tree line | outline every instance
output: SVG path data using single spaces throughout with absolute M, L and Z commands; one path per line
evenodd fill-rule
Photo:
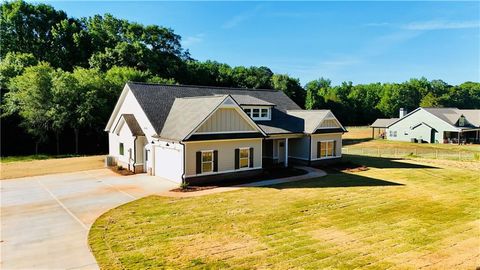
M 478 82 L 467 82 L 453 87 L 440 80 L 414 79 L 401 83 L 377 83 L 353 85 L 350 81 L 334 87 L 329 79 L 322 78 L 309 82 L 303 87 L 298 79 L 285 74 L 275 74 L 267 67 L 234 67 L 214 61 L 196 61 L 181 44 L 181 37 L 170 28 L 154 25 L 144 25 L 117 18 L 108 14 L 82 18 L 68 17 L 66 13 L 44 4 L 32 4 L 21 1 L 1 3 L 0 32 L 0 80 L 2 119 L 2 155 L 26 154 L 39 151 L 54 153 L 101 153 L 106 151 L 107 140 L 103 129 L 125 83 L 129 81 L 175 84 L 184 84 L 282 90 L 300 106 L 309 109 L 331 109 L 345 125 L 368 125 L 378 117 L 394 117 L 400 107 L 411 109 L 421 106 L 449 106 L 465 108 L 480 108 L 480 86 Z

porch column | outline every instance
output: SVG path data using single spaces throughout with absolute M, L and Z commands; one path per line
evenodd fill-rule
M 288 138 L 285 138 L 285 161 L 284 163 L 285 167 L 288 167 Z

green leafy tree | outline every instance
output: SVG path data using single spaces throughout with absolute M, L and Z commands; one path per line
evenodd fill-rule
M 290 97 L 293 101 L 301 107 L 304 107 L 305 103 L 305 97 L 306 93 L 304 89 L 301 87 L 299 79 L 292 78 L 287 75 L 283 74 L 274 74 L 271 78 L 271 84 L 274 89 L 283 91 L 286 95 Z
M 9 86 L 10 90 L 5 96 L 5 103 L 3 106 L 4 115 L 17 114 L 21 117 L 21 121 L 20 125 L 32 136 L 36 139 L 35 146 L 35 153 L 38 154 L 38 148 L 39 144 L 46 141 L 48 137 L 48 132 L 51 128 L 51 120 L 49 116 L 49 112 L 52 106 L 53 95 L 52 94 L 52 74 L 53 70 L 48 63 L 42 62 L 37 65 L 26 68 L 23 74 L 12 79 Z
M 325 97 L 330 93 L 331 89 L 331 80 L 321 77 L 320 79 L 314 80 L 306 84 L 305 89 L 307 93 L 306 95 L 305 108 L 310 110 L 313 109 L 320 109 L 325 103 Z
M 17 76 L 22 74 L 26 67 L 32 66 L 37 64 L 37 61 L 33 54 L 27 53 L 8 52 L 5 56 L 0 62 L 0 90 L 4 95 L 8 89 L 8 85 L 11 79 Z

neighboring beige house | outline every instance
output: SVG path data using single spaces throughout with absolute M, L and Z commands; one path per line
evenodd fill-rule
M 145 172 L 180 183 L 184 181 L 195 183 L 255 174 L 268 166 L 287 166 L 291 163 L 310 165 L 335 161 L 341 158 L 342 135 L 346 130 L 329 110 L 303 111 L 281 91 L 197 86 L 149 84 L 129 82 L 125 86 L 105 129 L 109 134 L 109 159 L 122 166 L 136 173 Z

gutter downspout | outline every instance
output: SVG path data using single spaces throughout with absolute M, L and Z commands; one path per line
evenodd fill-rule
M 136 159 L 136 153 L 137 155 L 136 146 L 136 141 L 138 138 L 138 136 L 135 136 L 134 142 L 133 145 L 133 153 L 134 151 L 133 156 L 133 172 L 136 173 L 135 171 Z
M 180 141 L 179 140 L 179 144 L 183 146 L 182 149 L 183 147 L 183 167 L 182 165 L 183 169 L 183 172 L 181 177 L 182 179 L 182 183 L 186 183 L 186 170 L 185 166 L 186 162 L 186 145 Z

